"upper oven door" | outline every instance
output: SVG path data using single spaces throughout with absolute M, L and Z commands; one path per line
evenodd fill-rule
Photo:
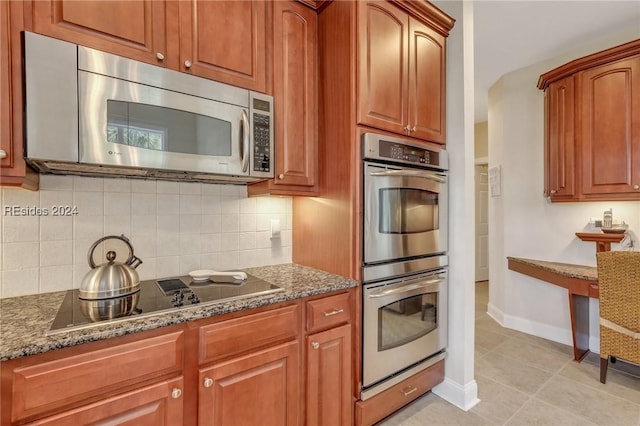
M 447 173 L 419 169 L 382 165 L 365 161 L 364 166 L 364 263 L 368 264 L 414 257 L 434 255 L 446 252 L 448 248 L 447 221 Z
M 250 129 L 248 110 L 238 106 L 177 92 L 149 86 L 80 70 L 78 74 L 79 98 L 79 159 L 81 163 L 175 170 L 180 171 L 227 174 L 245 176 L 249 175 Z

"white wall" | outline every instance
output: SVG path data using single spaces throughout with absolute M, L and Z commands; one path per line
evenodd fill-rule
M 8 297 L 78 288 L 84 275 L 88 272 L 87 253 L 92 243 L 103 236 L 124 234 L 130 238 L 136 255 L 144 261 L 138 270 L 141 279 L 175 276 L 199 269 L 213 269 L 222 270 L 291 262 L 291 199 L 287 197 L 267 197 L 247 198 L 246 186 L 65 176 L 41 175 L 40 191 L 34 192 L 16 188 L 2 188 L 0 207 L 0 297 Z M 12 206 L 48 209 L 49 215 L 35 214 L 13 217 L 7 210 Z M 77 207 L 77 216 L 53 216 L 53 205 Z M 270 240 L 270 219 L 281 220 L 282 235 L 280 240 Z
M 477 403 L 477 385 L 474 378 L 475 267 L 475 256 L 474 184 L 473 63 L 473 2 L 439 1 L 435 5 L 457 20 L 447 42 L 447 149 L 450 161 L 449 212 L 449 318 L 448 346 L 445 367 L 445 381 L 432 390 L 438 395 L 462 409 L 468 410 Z
M 502 197 L 490 197 L 489 204 L 490 296 L 489 313 L 505 326 L 567 344 L 572 345 L 567 292 L 563 288 L 508 270 L 506 257 L 510 256 L 595 266 L 595 243 L 581 242 L 574 233 L 584 231 L 590 217 L 602 217 L 604 209 L 613 208 L 614 219 L 626 221 L 634 233 L 640 235 L 640 202 L 549 203 L 543 196 L 543 171 L 544 115 L 543 92 L 537 89 L 536 84 L 540 75 L 573 59 L 605 49 L 640 37 L 640 27 L 635 33 L 611 34 L 563 56 L 527 67 L 505 75 L 490 88 L 488 130 L 489 136 L 489 167 L 502 166 Z M 597 300 L 591 300 L 591 349 L 599 353 L 598 308 Z M 613 249 L 627 249 L 615 244 Z

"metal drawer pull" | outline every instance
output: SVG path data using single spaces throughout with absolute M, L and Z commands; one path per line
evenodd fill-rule
M 3 159 L 7 157 L 7 154 L 5 150 L 0 150 L 0 159 Z
M 327 317 L 342 313 L 344 312 L 344 309 L 342 308 L 334 308 L 332 311 L 328 312 L 323 312 L 323 314 L 326 318 Z
M 311 345 L 313 348 L 314 349 L 318 349 L 320 346 L 321 345 L 317 342 L 315 341 L 311 343 Z
M 205 388 L 210 388 L 213 384 L 213 379 L 206 377 L 204 380 L 203 384 Z
M 174 388 L 171 393 L 171 397 L 174 399 L 179 399 L 182 393 L 181 389 L 178 388 Z
M 402 391 L 405 397 L 417 391 L 419 389 L 416 387 L 414 387 L 409 390 L 404 390 Z

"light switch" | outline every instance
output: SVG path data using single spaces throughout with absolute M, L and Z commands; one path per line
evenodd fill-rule
M 279 239 L 281 235 L 281 226 L 280 219 L 271 219 L 271 239 Z

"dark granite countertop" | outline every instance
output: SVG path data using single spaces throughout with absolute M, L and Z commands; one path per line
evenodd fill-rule
M 560 275 L 571 278 L 574 278 L 591 281 L 597 281 L 597 267 L 593 266 L 580 265 L 549 261 L 536 260 L 514 257 L 507 257 L 508 260 L 528 265 Z
M 293 264 L 276 265 L 243 269 L 248 273 L 285 289 L 281 292 L 238 300 L 226 301 L 202 306 L 196 305 L 147 317 L 95 325 L 85 329 L 71 331 L 49 336 L 44 335 L 50 328 L 66 292 L 56 292 L 0 299 L 0 361 L 46 352 L 52 350 L 180 323 L 258 307 L 358 286 L 357 281 L 299 265 Z

